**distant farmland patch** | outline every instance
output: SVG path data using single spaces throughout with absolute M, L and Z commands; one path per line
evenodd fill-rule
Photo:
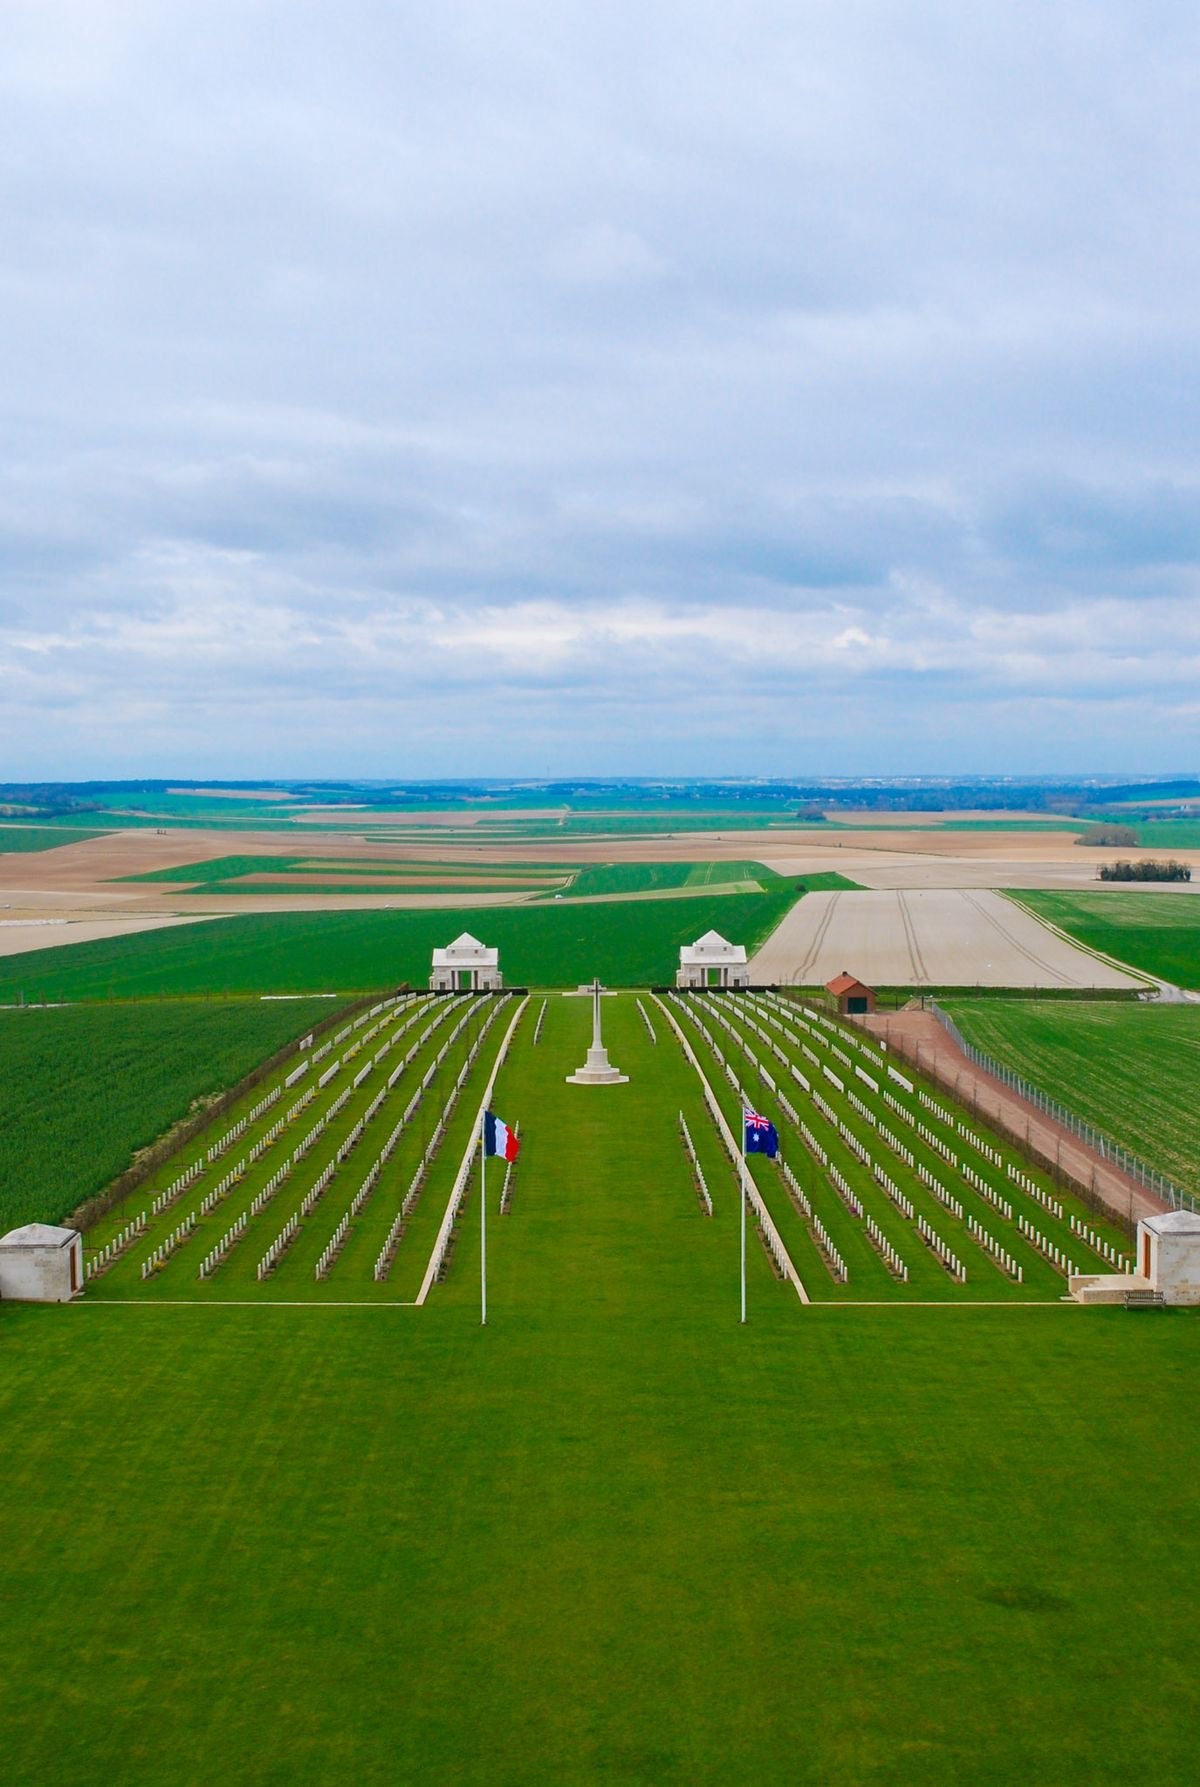
M 569 867 L 469 862 L 462 864 L 357 857 L 334 859 L 287 855 L 230 855 L 120 878 L 124 881 L 178 885 L 187 893 L 207 896 L 231 894 L 402 892 L 534 892 L 562 887 L 571 871 Z
M 562 898 L 580 899 L 619 894 L 637 894 L 699 886 L 724 886 L 750 883 L 765 891 L 780 886 L 783 879 L 760 862 L 750 861 L 703 861 L 686 862 L 618 862 L 585 867 L 578 870 Z
M 860 884 L 836 871 L 823 871 L 809 874 L 801 873 L 793 881 L 791 877 L 786 878 L 789 884 L 807 893 L 849 891 L 857 892 L 868 891 Z
M 0 855 L 38 853 L 64 846 L 88 841 L 107 834 L 94 830 L 68 830 L 61 828 L 6 825 L 0 825 Z

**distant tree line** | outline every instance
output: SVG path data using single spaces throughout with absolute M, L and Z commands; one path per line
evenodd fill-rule
M 1189 866 L 1174 859 L 1163 861 L 1143 859 L 1138 861 L 1119 860 L 1114 863 L 1101 865 L 1098 870 L 1098 878 L 1106 881 L 1139 882 L 1190 882 L 1191 870 Z

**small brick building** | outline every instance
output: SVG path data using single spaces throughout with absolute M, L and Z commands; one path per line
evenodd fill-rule
M 837 1001 L 838 1010 L 841 1015 L 865 1015 L 875 1012 L 876 1001 L 875 992 L 845 970 L 828 984 L 826 989 Z

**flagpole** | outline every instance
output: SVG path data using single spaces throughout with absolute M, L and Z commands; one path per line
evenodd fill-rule
M 746 1213 L 747 1191 L 746 1183 L 747 1167 L 745 1152 L 746 1128 L 746 1112 L 742 1110 L 742 1145 L 740 1151 L 740 1206 L 740 1323 L 745 1324 L 747 1319 L 746 1308 Z
M 486 1235 L 486 1145 L 485 1141 L 486 1119 L 486 1111 L 480 1115 L 480 1203 L 481 1225 L 481 1325 L 487 1325 Z

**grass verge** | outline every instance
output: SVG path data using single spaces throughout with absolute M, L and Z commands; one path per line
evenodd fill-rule
M 1003 1065 L 1020 1074 L 1189 1191 L 1200 1192 L 1200 1133 L 1197 1128 L 1195 1088 L 1200 1082 L 1200 1005 L 1112 1002 L 947 1000 L 943 1002 L 966 1038 Z

